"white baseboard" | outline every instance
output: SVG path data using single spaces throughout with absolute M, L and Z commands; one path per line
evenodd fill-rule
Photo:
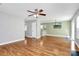
M 58 35 L 47 34 L 43 35 L 35 37 L 31 36 L 26 36 L 32 38 L 37 38 L 38 39 L 42 37 L 43 36 L 49 36 L 60 37 L 66 38 L 70 38 L 70 36 Z
M 3 45 L 12 43 L 24 40 L 24 38 L 20 39 L 19 39 L 12 41 L 1 43 L 0 44 L 1 45 Z M 51 36 L 62 37 L 66 37 L 61 35 L 55 35 L 47 34 L 43 36 Z M 37 36 L 39 37 L 34 37 L 36 38 L 38 39 L 42 36 Z M 27 36 L 32 38 L 34 38 L 31 36 Z M 79 48 L 79 45 L 76 43 L 78 46 Z
M 70 38 L 70 36 L 58 35 L 46 34 L 46 36 L 52 36 L 59 37 Z
M 35 38 L 37 38 L 38 39 L 42 37 L 40 36 L 39 36 Z
M 28 36 L 26 37 L 33 38 L 39 39 L 41 36 L 34 37 L 32 36 Z
M 24 37 L 23 39 L 19 39 L 12 41 L 1 43 L 0 44 L 0 45 L 4 45 L 16 42 L 24 40 Z
M 34 38 L 36 37 L 30 36 L 25 36 L 30 38 Z

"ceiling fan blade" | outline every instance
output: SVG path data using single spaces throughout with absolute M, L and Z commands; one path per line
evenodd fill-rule
M 32 15 L 27 15 L 29 16 L 33 16 L 35 14 L 30 14 Z
M 46 16 L 46 14 L 40 14 L 38 15 Z
M 40 9 L 39 12 L 43 12 L 43 9 Z
M 28 10 L 27 9 L 28 12 L 35 13 L 35 12 Z

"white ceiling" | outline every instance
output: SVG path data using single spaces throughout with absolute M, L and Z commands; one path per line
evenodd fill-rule
M 27 18 L 28 12 L 27 14 L 27 10 L 32 10 L 37 9 L 35 8 L 42 9 L 40 8 L 44 9 L 44 12 L 48 15 L 44 17 L 42 16 L 38 17 L 44 19 L 51 19 L 49 20 L 56 19 L 65 20 L 69 20 L 73 15 L 78 8 L 79 8 L 79 4 L 77 3 L 2 3 L 4 4 L 0 5 L 0 11 L 3 12 L 4 12 L 11 15 L 16 16 L 23 19 L 26 18 Z

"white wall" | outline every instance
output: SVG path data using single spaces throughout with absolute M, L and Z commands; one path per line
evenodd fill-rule
M 79 15 L 76 20 L 76 39 L 79 39 Z
M 75 47 L 75 43 L 78 47 L 78 44 L 76 40 L 76 21 L 77 17 L 79 14 L 79 8 L 74 14 L 71 19 L 71 50 L 72 52 L 76 50 Z
M 28 37 L 40 38 L 40 29 L 41 31 L 40 26 L 40 21 L 38 20 L 34 20 L 30 19 L 32 20 L 26 20 L 25 22 L 26 24 L 25 25 L 27 26 L 27 30 L 25 32 L 25 36 Z
M 40 38 L 41 36 L 41 26 L 39 18 L 37 21 L 37 27 L 36 25 L 37 29 L 37 38 Z
M 0 46 L 2 44 L 6 44 L 11 42 L 21 40 L 22 39 L 23 41 L 24 37 L 24 20 L 22 19 L 20 19 L 16 17 L 11 16 L 5 13 L 0 12 Z
M 27 26 L 27 30 L 25 30 L 25 35 L 26 37 L 31 36 L 32 36 L 32 23 L 28 22 L 27 22 L 25 26 Z
M 36 21 L 26 21 L 26 25 L 24 26 L 27 26 L 27 30 L 25 32 L 25 36 L 28 37 L 36 37 Z
M 32 25 L 32 37 L 36 37 L 37 36 L 36 31 L 36 22 L 33 22 Z

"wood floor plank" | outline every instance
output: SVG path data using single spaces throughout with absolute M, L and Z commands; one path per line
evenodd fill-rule
M 24 41 L 17 42 L 5 45 L 0 46 L 0 55 L 3 56 L 69 56 L 70 54 L 70 41 L 65 39 L 66 38 L 53 37 L 49 36 L 45 36 L 39 39 L 36 39 L 26 38 L 26 40 Z

